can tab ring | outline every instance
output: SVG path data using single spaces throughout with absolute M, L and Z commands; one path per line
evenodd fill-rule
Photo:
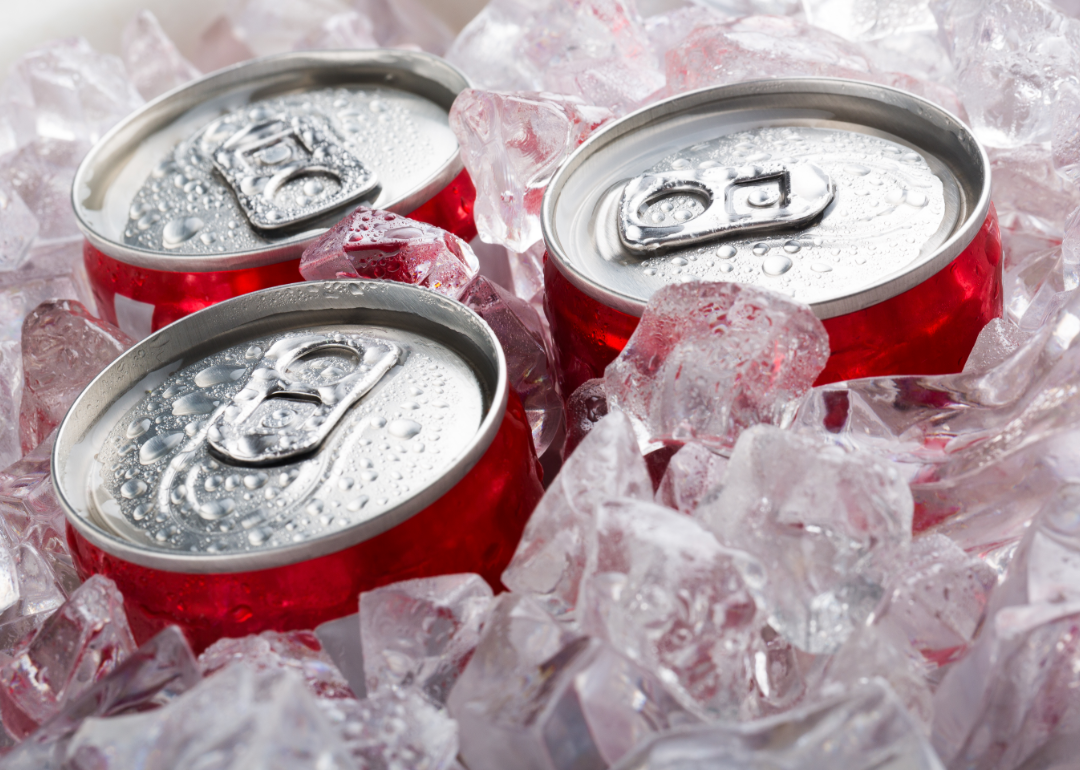
M 808 225 L 824 211 L 834 198 L 835 188 L 830 176 L 812 163 L 758 165 L 736 168 L 716 165 L 640 175 L 625 184 L 619 206 L 618 227 L 621 242 L 630 252 L 644 255 L 732 235 L 792 229 Z M 654 206 L 673 196 L 688 196 L 699 200 L 704 209 L 698 215 L 682 222 L 668 224 Z M 649 222 L 650 216 L 661 221 Z
M 292 460 L 315 451 L 354 404 L 377 384 L 405 355 L 400 345 L 386 340 L 331 334 L 284 338 L 276 343 L 264 354 L 263 363 L 253 370 L 248 382 L 216 416 L 207 431 L 207 441 L 212 451 L 225 461 L 240 465 L 263 466 Z
M 232 114 L 225 119 L 230 125 L 215 124 L 202 135 L 233 129 L 229 137 L 210 153 L 214 166 L 232 190 L 242 211 L 255 229 L 276 230 L 296 225 L 327 213 L 370 192 L 378 185 L 376 175 L 347 150 L 325 119 L 319 116 L 281 114 L 248 121 Z

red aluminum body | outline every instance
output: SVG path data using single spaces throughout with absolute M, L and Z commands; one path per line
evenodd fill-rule
M 816 385 L 849 379 L 900 374 L 947 374 L 961 371 L 981 329 L 991 320 L 1001 316 L 1003 305 L 1002 270 L 1002 247 L 996 212 L 991 204 L 990 211 L 972 242 L 946 267 L 917 286 L 880 303 L 822 321 L 829 333 L 831 356 Z M 609 307 L 581 292 L 561 274 L 551 259 L 545 259 L 545 311 L 551 326 L 562 392 L 568 396 L 587 380 L 603 376 L 605 368 L 624 348 L 640 319 Z
M 84 261 L 99 313 L 108 322 L 118 324 L 114 296 L 119 295 L 154 307 L 150 331 L 155 331 L 187 315 L 221 301 L 253 291 L 304 280 L 299 271 L 299 258 L 244 269 L 202 272 L 164 271 L 130 264 L 103 253 L 87 240 L 84 244 Z M 408 214 L 412 218 L 435 225 L 469 242 L 477 235 L 473 215 L 475 187 L 464 169 L 452 182 L 432 198 Z
M 477 572 L 498 589 L 501 574 L 512 556 L 529 516 L 543 493 L 528 423 L 518 398 L 511 392 L 501 427 L 481 459 L 447 494 L 404 522 L 372 539 L 321 557 L 260 571 L 218 574 L 198 574 L 163 571 L 127 562 L 96 547 L 69 525 L 68 538 L 77 570 L 82 578 L 99 573 L 115 581 L 125 598 L 125 607 L 135 638 L 140 644 L 171 623 L 181 626 L 197 653 L 222 637 L 240 637 L 268 630 L 311 629 L 320 623 L 355 612 L 359 593 L 396 581 L 452 573 Z

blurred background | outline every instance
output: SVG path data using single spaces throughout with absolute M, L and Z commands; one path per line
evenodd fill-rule
M 156 15 L 162 26 L 186 57 L 193 61 L 198 59 L 199 37 L 214 19 L 223 12 L 228 0 L 72 0 L 38 0 L 34 2 L 2 1 L 5 23 L 0 26 L 0 73 L 6 72 L 11 63 L 31 49 L 52 38 L 80 35 L 86 38 L 97 51 L 120 54 L 122 29 L 139 10 L 149 9 Z M 453 31 L 457 33 L 485 4 L 486 0 L 416 0 L 429 9 Z M 331 0 L 327 0 L 326 5 L 336 4 Z

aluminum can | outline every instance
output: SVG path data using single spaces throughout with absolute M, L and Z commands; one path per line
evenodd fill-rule
M 89 152 L 75 175 L 72 196 L 76 217 L 85 236 L 84 261 L 101 316 L 139 338 L 201 308 L 247 292 L 300 280 L 299 257 L 309 244 L 356 206 L 366 204 L 430 222 L 470 241 L 476 234 L 472 213 L 475 194 L 448 121 L 449 107 L 468 81 L 458 70 L 435 56 L 400 49 L 291 53 L 232 66 L 161 96 L 120 123 Z
M 549 184 L 541 210 L 547 252 L 545 308 L 552 330 L 563 392 L 569 394 L 588 378 L 599 377 L 627 343 L 651 295 L 661 286 L 690 280 L 736 281 L 780 291 L 808 304 L 828 330 L 832 353 L 818 383 L 869 376 L 960 372 L 982 327 L 1002 312 L 1002 247 L 991 196 L 988 158 L 966 126 L 938 106 L 903 91 L 856 81 L 811 78 L 750 82 L 692 92 L 656 103 L 600 129 L 570 156 Z
M 502 348 L 490 328 L 465 306 L 428 290 L 393 282 L 357 280 L 290 284 L 243 295 L 199 311 L 144 339 L 109 366 L 80 395 L 59 428 L 53 455 L 53 482 L 68 523 L 68 540 L 79 575 L 103 574 L 118 583 L 136 639 L 143 642 L 170 622 L 180 625 L 198 650 L 223 637 L 305 628 L 354 612 L 359 592 L 400 580 L 448 573 L 477 572 L 496 587 L 542 490 L 528 422 L 508 383 Z

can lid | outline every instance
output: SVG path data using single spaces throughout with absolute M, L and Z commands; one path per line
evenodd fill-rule
M 416 287 L 378 281 L 339 281 L 292 285 L 244 295 L 191 315 L 144 340 L 107 368 L 79 398 L 61 425 L 54 452 L 53 481 L 72 525 L 102 549 L 143 566 L 182 572 L 233 572 L 277 566 L 340 550 L 389 529 L 438 499 L 464 476 L 491 443 L 505 410 L 507 387 L 501 348 L 487 326 L 461 304 Z
M 547 186 L 541 220 L 548 253 L 560 271 L 582 291 L 610 307 L 639 317 L 653 292 L 665 285 L 690 280 L 738 281 L 772 288 L 809 304 L 821 319 L 859 310 L 908 290 L 943 268 L 967 246 L 989 212 L 989 161 L 969 130 L 956 118 L 931 103 L 896 89 L 853 81 L 812 78 L 750 82 L 692 92 L 651 105 L 601 129 L 572 154 Z
M 87 237 L 99 250 L 125 262 L 155 269 L 193 272 L 247 268 L 297 257 L 305 246 L 360 202 L 406 214 L 432 197 L 464 168 L 448 116 L 455 96 L 468 85 L 464 76 L 445 61 L 425 53 L 396 50 L 355 51 L 290 53 L 246 62 L 195 81 L 154 100 L 113 129 L 87 155 L 76 174 L 72 194 L 76 218 Z

